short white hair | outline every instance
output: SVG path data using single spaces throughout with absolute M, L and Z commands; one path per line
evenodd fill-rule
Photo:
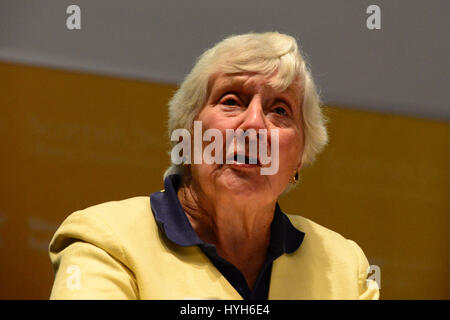
M 168 133 L 170 138 L 174 129 L 185 128 L 192 133 L 194 121 L 206 102 L 210 76 L 217 72 L 229 73 L 246 72 L 258 73 L 269 76 L 276 72 L 269 84 L 276 89 L 282 91 L 288 88 L 294 80 L 299 79 L 303 90 L 302 104 L 301 108 L 302 116 L 302 127 L 304 135 L 304 147 L 302 157 L 302 166 L 310 166 L 314 161 L 317 154 L 321 152 L 328 141 L 328 136 L 325 124 L 326 120 L 322 112 L 321 101 L 309 69 L 305 60 L 299 50 L 296 40 L 291 36 L 277 32 L 253 33 L 229 36 L 205 52 L 198 59 L 194 67 L 184 80 L 169 102 Z M 164 178 L 170 174 L 184 174 L 183 166 L 172 163 L 165 173 Z M 171 142 L 172 146 L 176 145 L 179 141 Z

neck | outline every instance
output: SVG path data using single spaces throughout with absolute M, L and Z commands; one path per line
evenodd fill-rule
M 257 201 L 244 201 L 241 199 L 236 199 L 232 192 L 215 192 L 213 197 L 207 196 L 195 183 L 187 183 L 180 187 L 178 191 L 178 197 L 185 212 L 194 229 L 202 240 L 216 245 L 221 244 L 226 247 L 228 242 L 238 243 L 240 247 L 247 243 L 257 243 L 260 238 L 270 238 L 270 228 L 273 218 L 276 202 L 268 204 L 262 204 Z
M 270 240 L 270 228 L 273 218 L 276 202 L 266 205 L 262 205 L 257 201 L 243 201 L 235 198 L 233 192 L 215 192 L 213 196 L 206 196 L 199 186 L 191 182 L 187 182 L 178 191 L 178 198 L 193 228 L 201 240 L 215 245 L 219 255 L 231 262 L 246 276 L 248 284 L 251 288 L 258 273 L 263 264 Z

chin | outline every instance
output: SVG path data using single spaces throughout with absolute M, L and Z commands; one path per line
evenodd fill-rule
M 233 194 L 233 197 L 237 197 L 245 199 L 261 198 L 261 195 L 267 193 L 269 185 L 266 176 L 262 176 L 258 173 L 251 173 L 243 171 L 235 170 L 231 168 L 227 168 L 222 172 L 218 178 L 218 183 L 225 189 Z

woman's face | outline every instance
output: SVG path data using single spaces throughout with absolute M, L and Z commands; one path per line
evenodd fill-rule
M 200 186 L 204 194 L 219 192 L 224 195 L 241 198 L 247 200 L 256 200 L 268 203 L 273 202 L 283 192 L 296 170 L 300 170 L 304 141 L 300 106 L 302 102 L 302 92 L 299 81 L 294 81 L 283 93 L 269 86 L 269 79 L 264 75 L 253 73 L 238 73 L 228 74 L 218 73 L 211 76 L 206 103 L 196 119 L 202 121 L 203 132 L 212 128 L 217 129 L 222 133 L 223 141 L 223 163 L 208 164 L 204 162 L 191 165 L 191 173 L 193 178 Z M 241 129 L 245 131 L 253 128 L 257 133 L 260 129 L 267 129 L 267 149 L 270 157 L 270 152 L 276 140 L 272 138 L 271 129 L 277 129 L 279 138 L 279 167 L 277 173 L 270 175 L 261 175 L 261 160 L 256 164 L 250 165 L 237 162 L 227 164 L 226 159 L 234 156 L 239 153 L 237 147 L 232 150 L 226 146 L 226 129 Z M 249 151 L 248 145 L 244 152 L 248 155 Z M 203 142 L 204 149 L 210 142 Z

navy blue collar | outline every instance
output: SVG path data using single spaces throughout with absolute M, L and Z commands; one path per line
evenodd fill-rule
M 191 225 L 181 205 L 177 195 L 177 191 L 181 185 L 182 179 L 181 175 L 171 175 L 165 178 L 164 184 L 165 188 L 163 191 L 152 193 L 150 196 L 150 204 L 156 220 L 158 224 L 168 239 L 181 246 L 208 245 L 198 237 Z M 305 234 L 294 227 L 287 216 L 282 212 L 277 202 L 271 227 L 271 236 L 269 250 L 280 255 L 284 253 L 291 253 L 298 249 L 302 242 Z

